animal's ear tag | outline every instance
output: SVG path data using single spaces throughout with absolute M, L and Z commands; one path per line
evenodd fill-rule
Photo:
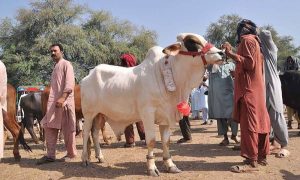
M 165 59 L 164 65 L 162 67 L 162 71 L 164 79 L 165 85 L 168 91 L 172 92 L 176 90 L 176 87 L 173 77 L 171 64 L 169 63 L 167 59 Z

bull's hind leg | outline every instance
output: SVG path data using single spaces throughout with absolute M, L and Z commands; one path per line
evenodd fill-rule
M 35 133 L 33 128 L 34 126 L 34 122 L 33 115 L 29 114 L 25 114 L 26 119 L 25 117 L 22 121 L 22 122 L 25 127 L 31 136 L 33 140 L 36 143 L 34 144 L 39 144 L 39 141 Z M 25 131 L 22 131 L 23 135 Z
M 38 125 L 38 127 L 40 138 L 41 141 L 45 141 L 44 132 L 42 126 L 41 128 L 40 120 L 37 125 Z
M 163 147 L 163 158 L 164 164 L 166 167 L 168 172 L 173 173 L 177 173 L 181 172 L 181 170 L 177 168 L 177 167 L 173 162 L 171 158 L 171 156 L 169 152 L 170 136 L 170 130 L 169 126 L 164 125 L 160 125 L 159 127 L 161 138 L 162 143 Z
M 90 159 L 89 156 L 88 150 L 88 146 L 89 134 L 90 134 L 93 123 L 94 118 L 92 117 L 94 116 L 90 116 L 86 115 L 85 117 L 85 121 L 83 127 L 83 147 L 82 154 L 81 158 L 84 166 L 87 166 Z
M 4 125 L 11 133 L 13 137 L 14 143 L 13 154 L 16 161 L 20 161 L 21 157 L 19 151 L 19 139 L 20 133 L 23 133 L 19 130 L 21 130 L 21 128 L 14 119 L 9 118 L 7 112 L 2 109 L 2 110 L 0 108 L 0 112 L 1 110 L 3 115 L 3 121 Z
M 92 132 L 93 142 L 94 143 L 96 159 L 97 159 L 99 163 L 103 163 L 104 162 L 104 158 L 100 147 L 99 138 L 99 132 L 101 128 L 101 121 L 104 121 L 105 124 L 104 117 L 103 119 L 103 115 L 98 114 L 95 118 L 93 122 Z
M 106 120 L 102 117 L 100 121 L 99 119 L 100 128 L 102 133 L 103 139 L 106 145 L 110 145 L 111 143 L 111 141 L 112 137 L 107 135 L 106 124 Z

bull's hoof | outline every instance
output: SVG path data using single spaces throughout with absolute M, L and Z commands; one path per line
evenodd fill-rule
M 97 161 L 97 163 L 104 163 L 104 158 L 99 158 L 98 156 Z
M 108 146 L 110 146 L 112 142 L 111 141 L 111 140 L 108 141 L 104 143 Z
M 80 138 L 83 137 L 82 133 L 83 135 L 82 130 L 79 130 L 81 131 L 76 132 L 75 136 L 76 138 Z
M 167 171 L 169 173 L 178 173 L 183 172 L 178 168 L 176 167 L 178 166 L 171 166 L 173 167 L 169 167 Z
M 121 135 L 117 135 L 117 140 L 118 142 L 122 140 L 122 139 Z
M 103 141 L 105 142 L 99 145 L 101 146 L 110 146 L 111 145 L 111 141 Z
M 156 168 L 154 169 L 148 169 L 147 172 L 148 176 L 157 177 L 161 174 L 160 173 L 158 169 Z
M 112 140 L 114 138 L 111 136 L 107 136 L 103 137 L 103 140 L 106 142 L 108 142 Z

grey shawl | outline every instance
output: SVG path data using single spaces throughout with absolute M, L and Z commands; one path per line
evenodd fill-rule
M 280 113 L 283 113 L 283 103 L 282 99 L 281 82 L 279 78 L 278 72 L 277 69 L 277 53 L 278 49 L 274 42 L 272 38 L 271 32 L 267 30 L 261 30 L 259 37 L 260 37 L 262 49 L 262 52 L 264 56 L 265 64 L 264 62 L 265 68 L 265 74 L 266 94 L 266 98 L 267 108 L 271 106 L 272 106 L 274 110 Z

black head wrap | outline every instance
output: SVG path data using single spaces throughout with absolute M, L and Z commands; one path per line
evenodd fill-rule
M 237 30 L 237 43 L 240 43 L 241 39 L 240 39 L 242 35 L 250 34 L 257 35 L 257 27 L 255 23 L 250 20 L 246 19 L 244 19 L 238 23 Z
M 285 64 L 285 70 L 299 70 L 300 68 L 300 62 L 298 58 L 294 56 L 288 56 L 286 61 Z

